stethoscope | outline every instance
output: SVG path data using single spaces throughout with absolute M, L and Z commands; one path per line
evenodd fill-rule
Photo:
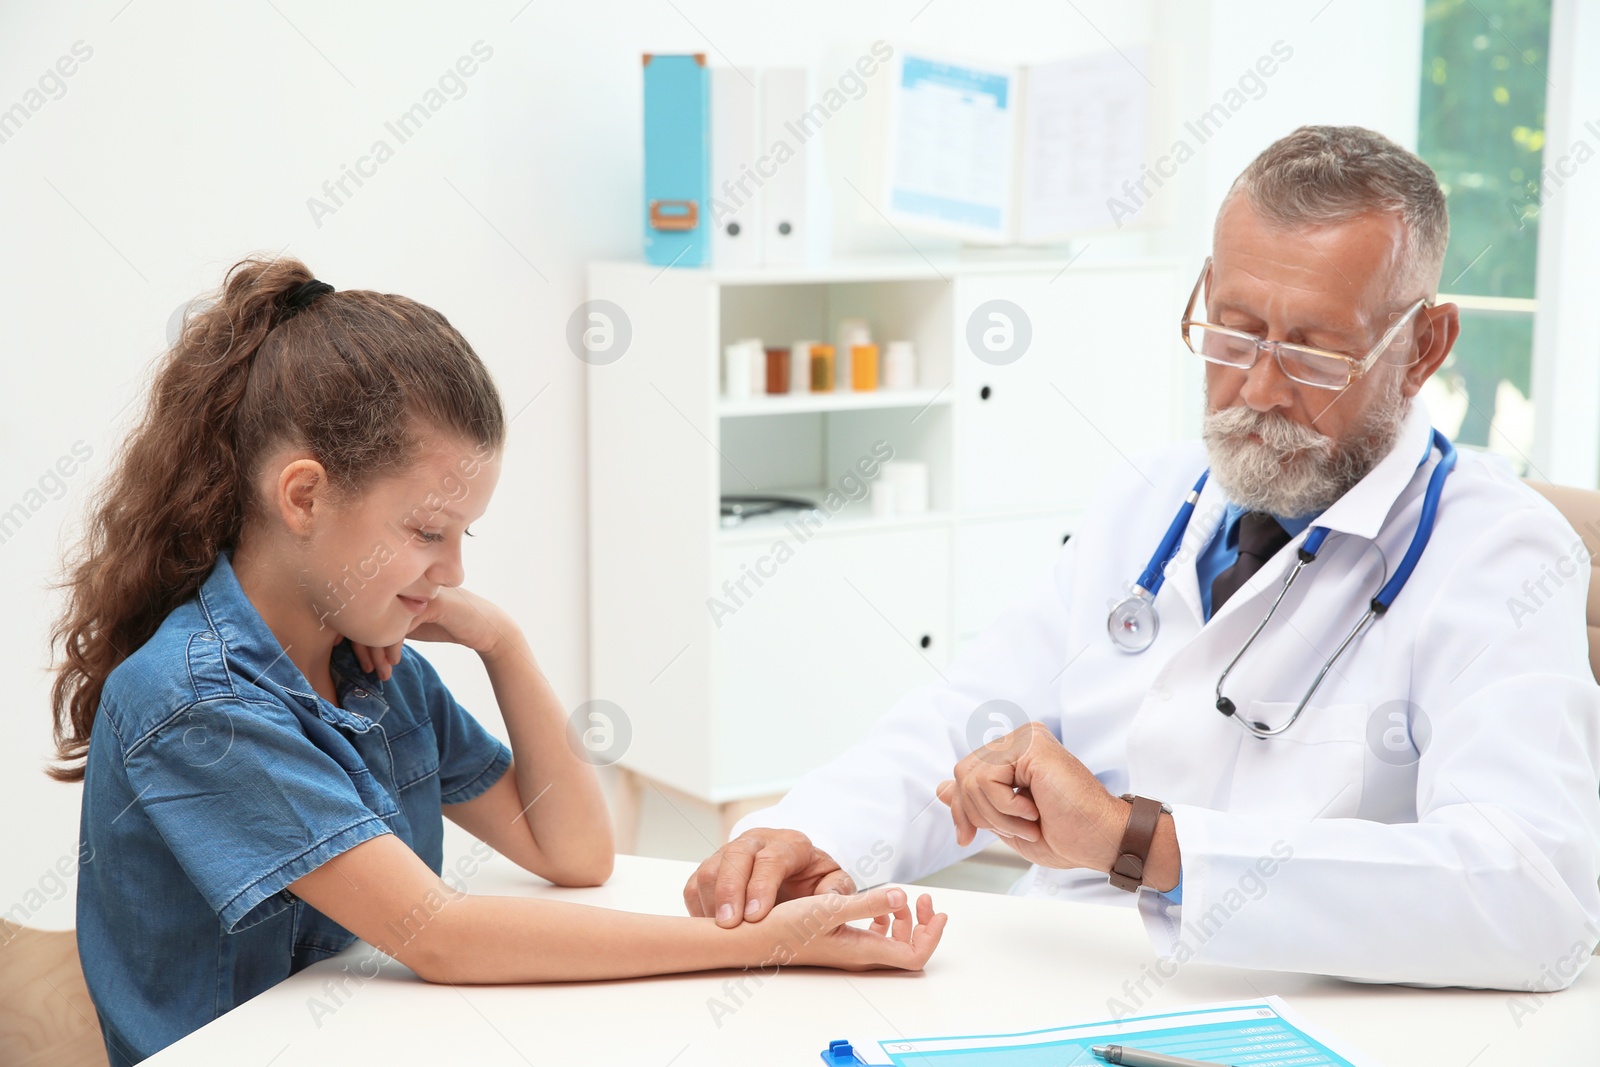
M 1429 478 L 1417 529 L 1396 571 L 1372 599 L 1366 612 L 1324 664 L 1287 721 L 1274 729 L 1261 722 L 1252 723 L 1237 714 L 1234 702 L 1222 694 L 1223 684 L 1276 612 L 1300 572 L 1315 559 L 1330 531 L 1324 527 L 1312 527 L 1298 551 L 1298 558 L 1264 617 L 1218 678 L 1215 691 L 1217 710 L 1234 718 L 1247 730 L 1258 737 L 1272 737 L 1285 731 L 1295 723 L 1341 655 L 1377 617 L 1384 614 L 1406 584 L 1432 534 L 1443 483 L 1457 461 L 1453 444 L 1437 429 L 1432 430 L 1432 447 L 1438 447 L 1442 457 Z M 1141 653 L 1152 645 L 1159 631 L 1159 619 L 1154 602 L 1209 475 L 1209 468 L 1197 479 L 1129 596 L 1117 603 L 1108 614 L 1107 629 L 1113 645 L 1128 653 Z

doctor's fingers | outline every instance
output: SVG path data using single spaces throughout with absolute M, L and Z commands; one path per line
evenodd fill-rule
M 1016 788 L 1019 782 L 1015 766 L 981 762 L 966 769 L 965 773 L 958 774 L 957 787 L 966 793 L 977 789 L 993 808 L 1001 814 L 1035 822 L 1040 818 L 1039 810 L 1028 790 Z M 975 814 L 973 804 L 969 802 L 966 807 L 969 817 Z
M 967 817 L 978 826 L 992 830 L 1005 836 L 1036 840 L 1040 834 L 1040 826 L 1037 820 L 1037 809 L 1029 798 L 1018 796 L 1009 783 L 974 775 L 959 785 L 963 808 Z
M 682 896 L 686 912 L 693 917 L 703 917 L 707 916 L 706 904 L 700 889 L 701 873 L 710 861 L 704 862 L 689 878 L 686 882 L 682 892 Z
M 1039 838 L 1038 813 L 1030 798 L 1013 794 L 1011 787 L 1003 782 L 989 782 L 986 786 L 980 777 L 970 775 L 963 783 L 948 781 L 939 786 L 939 797 L 949 806 L 957 834 L 957 844 L 962 847 L 970 844 L 980 830 L 991 830 L 1010 841 L 1018 836 L 1031 840 Z M 1011 808 L 1009 813 L 999 811 L 997 805 Z
M 717 910 L 717 886 L 731 849 L 748 850 L 753 858 L 753 851 L 747 838 L 741 838 L 722 847 L 701 863 L 684 887 L 683 895 L 686 908 L 692 917 L 710 917 L 715 915 Z
M 938 798 L 949 806 L 953 823 L 955 827 L 958 845 L 964 847 L 972 841 L 979 829 L 966 815 L 963 809 L 961 795 L 954 780 L 939 784 L 937 791 Z
M 725 845 L 719 853 L 720 865 L 702 866 L 699 887 L 702 899 L 702 914 L 714 917 L 720 926 L 736 927 L 741 921 L 763 917 L 775 901 L 778 887 L 792 874 L 802 870 L 809 857 L 806 850 L 778 835 L 747 834 Z M 753 913 L 748 910 L 752 903 L 757 907 Z
M 734 915 L 753 922 L 765 918 L 775 904 L 782 886 L 792 876 L 805 870 L 810 861 L 810 849 L 782 841 L 770 843 L 756 854 L 748 876 L 742 884 L 736 881 L 729 883 L 719 878 L 718 891 L 719 913 L 724 899 L 732 906 Z M 847 883 L 844 894 L 854 893 L 853 883 Z M 828 892 L 828 887 L 819 885 L 816 892 Z
M 732 927 L 742 921 L 745 889 L 757 855 L 763 843 L 742 837 L 727 844 L 697 872 L 697 887 L 700 899 L 700 914 L 714 917 L 719 926 Z

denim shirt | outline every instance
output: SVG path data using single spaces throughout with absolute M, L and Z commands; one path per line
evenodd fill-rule
M 104 688 L 88 751 L 81 813 L 82 865 L 76 901 L 79 955 L 113 1067 L 134 1064 L 307 966 L 347 948 L 355 936 L 294 896 L 285 887 L 347 849 L 382 834 L 395 833 L 437 874 L 442 866 L 442 805 L 464 802 L 487 790 L 509 768 L 511 752 L 455 701 L 430 664 L 409 645 L 387 682 L 361 670 L 347 641 L 335 647 L 330 665 L 342 709 L 317 696 L 244 593 L 225 552 L 195 596 L 169 613 L 153 636 L 110 674 Z

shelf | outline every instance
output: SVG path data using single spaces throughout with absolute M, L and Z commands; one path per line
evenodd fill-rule
M 1025 271 L 1055 276 L 1072 266 L 1097 270 L 1145 269 L 1153 265 L 1175 264 L 1175 260 L 1144 257 L 1107 261 L 1096 256 L 1092 264 L 1058 249 L 1023 250 L 1011 249 L 971 250 L 965 255 L 851 257 L 804 265 L 737 267 L 663 267 L 636 260 L 610 261 L 599 265 L 634 271 L 647 282 L 666 274 L 699 276 L 718 286 L 745 286 L 813 284 L 846 284 L 905 281 L 947 282 L 954 277 Z
M 772 490 L 779 495 L 793 496 L 816 501 L 823 520 L 820 526 L 805 526 L 811 536 L 830 533 L 896 530 L 929 526 L 949 526 L 957 516 L 947 510 L 934 510 L 912 515 L 877 516 L 872 513 L 870 494 L 857 501 L 848 501 L 838 511 L 830 513 L 820 505 L 830 490 L 823 487 Z M 794 510 L 783 510 L 749 518 L 734 526 L 717 526 L 717 541 L 723 545 L 748 541 L 770 541 L 774 535 L 793 531 L 789 524 L 804 513 Z
M 931 511 L 918 515 L 875 517 L 864 507 L 859 515 L 850 508 L 846 508 L 827 519 L 807 537 L 876 532 L 883 532 L 926 527 L 953 527 L 957 516 L 947 511 Z M 770 542 L 774 536 L 795 533 L 786 523 L 801 514 L 793 510 L 747 520 L 739 526 L 718 529 L 718 545 L 729 545 L 747 542 Z
M 893 408 L 921 408 L 952 403 L 952 394 L 948 386 L 937 390 L 880 390 L 856 392 L 811 393 L 760 395 L 738 400 L 718 399 L 718 415 L 725 418 L 766 415 Z

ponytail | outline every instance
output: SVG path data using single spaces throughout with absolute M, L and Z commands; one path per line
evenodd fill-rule
M 494 381 L 466 341 L 436 312 L 405 298 L 366 291 L 327 292 L 304 301 L 311 272 L 296 259 L 247 259 L 233 266 L 209 306 L 186 317 L 180 334 L 157 368 L 146 410 L 90 505 L 84 536 L 61 581 L 68 602 L 50 637 L 61 652 L 51 693 L 57 759 L 66 765 L 46 770 L 55 780 L 79 782 L 104 684 L 111 671 L 151 637 L 169 612 L 194 596 L 224 550 L 233 548 L 257 509 L 253 487 L 257 468 L 273 451 L 287 446 L 307 449 L 321 462 L 335 491 L 352 493 L 413 461 L 424 426 L 444 430 L 487 449 L 500 450 L 506 433 L 503 412 Z

